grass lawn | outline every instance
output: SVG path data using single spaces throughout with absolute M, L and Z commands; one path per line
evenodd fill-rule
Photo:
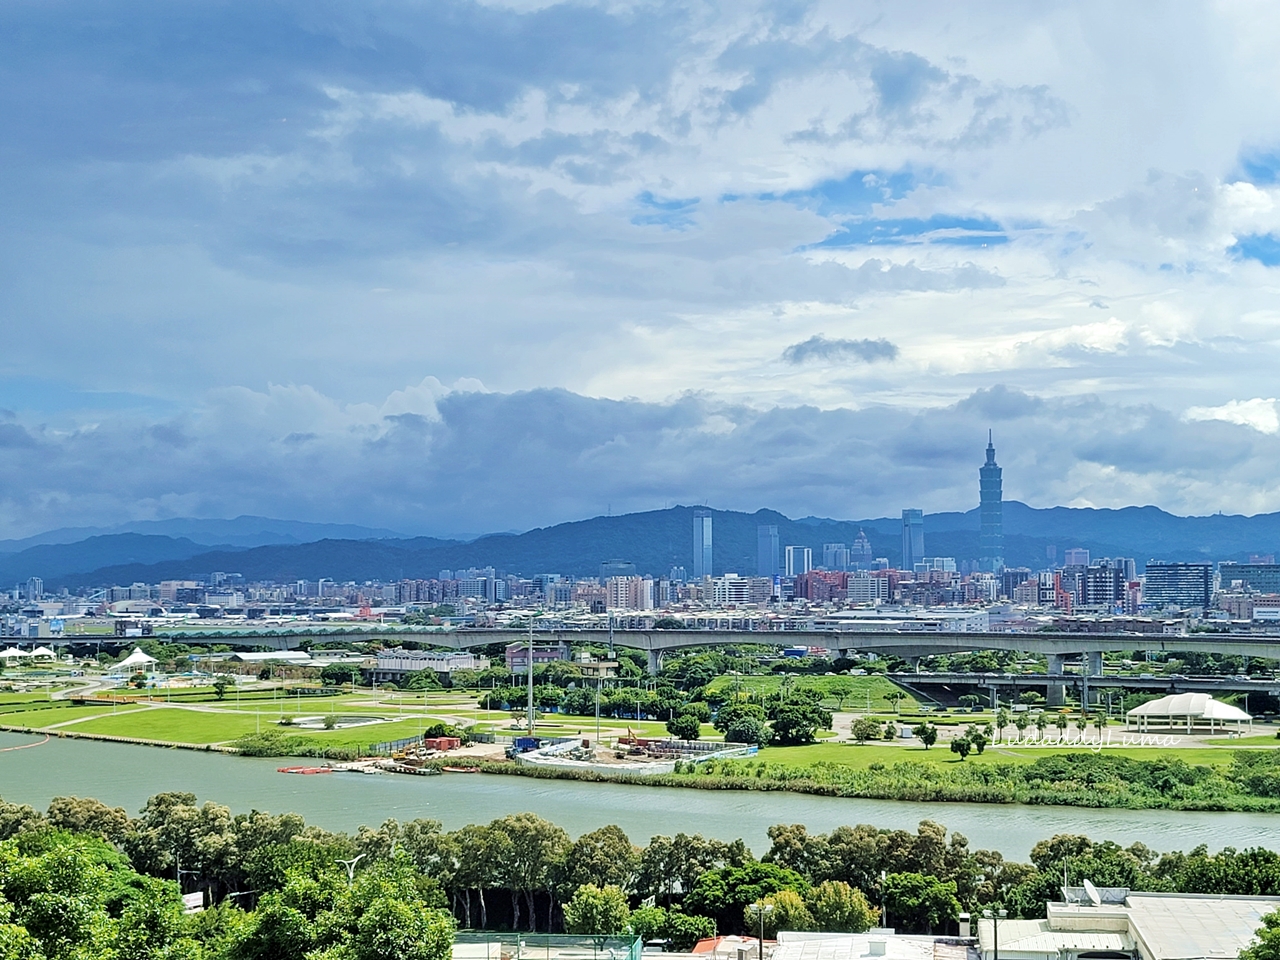
M 67 729 L 78 732 L 171 741 L 182 743 L 214 743 L 231 740 L 255 731 L 257 724 L 253 715 L 194 711 L 173 707 L 160 707 L 152 709 L 138 709 L 116 715 L 107 714 L 74 725 Z M 272 727 L 275 719 L 264 715 L 262 722 L 263 730 Z
M 892 711 L 893 703 L 885 698 L 896 692 L 906 692 L 886 678 L 877 675 L 855 676 L 827 676 L 793 675 L 795 688 L 820 689 L 827 696 L 826 706 L 838 707 L 837 698 L 829 693 L 832 684 L 849 683 L 853 692 L 844 698 L 843 709 L 865 713 L 869 699 L 872 712 Z M 773 674 L 764 676 L 720 676 L 711 682 L 707 688 L 721 693 L 738 688 L 765 695 L 777 694 L 781 686 L 783 675 Z M 908 693 L 901 703 L 901 710 L 905 712 L 919 710 L 920 703 Z
M 945 746 L 940 744 L 926 750 L 922 745 L 898 746 L 869 743 L 864 745 L 821 743 L 795 747 L 768 747 L 761 750 L 756 761 L 780 766 L 796 768 L 822 763 L 865 769 L 873 763 L 891 764 L 908 761 L 941 764 L 975 763 L 980 764 L 1005 763 L 1029 763 L 1043 756 L 1078 753 L 1083 748 L 1036 747 L 1032 748 L 988 746 L 982 755 L 972 754 L 963 762 Z M 1230 762 L 1229 754 L 1219 748 L 1211 747 L 1179 748 L 1130 748 L 1115 747 L 1105 750 L 1109 756 L 1121 755 L 1140 760 L 1151 760 L 1177 758 L 1194 765 L 1224 765 Z
M 0 711 L 0 722 L 6 725 L 23 726 L 31 728 L 38 728 L 60 723 L 80 717 L 90 717 L 102 714 L 105 708 L 100 705 L 90 706 L 76 706 L 67 701 L 55 701 L 51 704 L 32 704 L 29 709 L 19 709 L 12 712 Z M 137 708 L 130 705 L 120 705 L 118 709 L 122 712 Z M 111 708 L 107 707 L 104 712 L 109 712 Z

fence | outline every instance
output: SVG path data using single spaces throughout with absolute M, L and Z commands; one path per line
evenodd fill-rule
M 465 930 L 456 933 L 452 960 L 640 960 L 642 946 L 638 937 L 597 937 L 509 932 Z
M 424 737 L 420 735 L 412 737 L 369 745 L 366 753 L 375 754 L 383 754 L 390 755 L 411 746 L 420 745 Z

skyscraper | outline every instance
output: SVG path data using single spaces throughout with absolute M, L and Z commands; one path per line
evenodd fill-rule
M 986 451 L 986 461 L 980 469 L 980 512 L 979 565 L 981 570 L 999 574 L 1004 568 L 1002 518 L 1002 470 L 996 462 L 992 435 L 989 431 L 989 442 Z
M 692 573 L 694 580 L 701 580 L 704 576 L 712 576 L 712 513 L 708 510 L 695 510 L 693 524 L 693 558 Z
M 850 556 L 851 567 L 856 570 L 868 570 L 872 568 L 873 556 L 872 547 L 864 531 L 860 529 L 858 536 L 851 547 Z
M 780 571 L 779 557 L 780 547 L 777 525 L 758 525 L 758 556 L 757 575 L 763 577 L 776 577 Z
M 790 545 L 785 548 L 785 576 L 790 577 L 800 576 L 812 570 L 812 551 L 810 547 L 799 545 Z
M 906 570 L 914 570 L 914 564 L 921 561 L 924 557 L 924 536 L 923 513 L 921 509 L 903 509 L 902 514 L 902 562 L 899 569 Z

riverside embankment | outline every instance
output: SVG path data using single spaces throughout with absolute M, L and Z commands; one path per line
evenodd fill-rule
M 295 811 L 324 828 L 348 830 L 392 818 L 432 817 L 453 828 L 528 810 L 555 821 L 576 835 L 615 822 L 638 843 L 658 834 L 696 833 L 728 840 L 741 837 L 759 854 L 768 849 L 767 828 L 776 823 L 805 823 L 812 832 L 824 832 L 843 824 L 869 823 L 884 827 L 910 829 L 929 818 L 968 836 L 972 847 L 998 850 L 1008 857 L 1025 861 L 1034 842 L 1059 833 L 1079 833 L 1124 844 L 1141 841 L 1156 849 L 1190 849 L 1204 842 L 1214 851 L 1228 845 L 1240 848 L 1274 843 L 1275 814 L 1152 810 L 1080 809 L 1041 806 L 866 800 L 776 792 L 708 790 L 496 776 L 448 775 L 428 778 L 342 774 L 325 777 L 292 777 L 276 773 L 280 760 L 55 738 L 39 747 L 0 754 L 0 797 L 43 807 L 56 795 L 92 796 L 135 813 L 150 795 L 167 790 L 185 791 L 232 806 L 236 810 Z M 0 747 L 34 742 L 43 738 L 0 733 Z

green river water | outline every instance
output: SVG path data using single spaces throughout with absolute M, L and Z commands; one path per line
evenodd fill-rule
M 411 776 L 340 774 L 309 776 L 279 774 L 277 767 L 299 761 L 250 759 L 221 754 L 77 740 L 55 740 L 25 749 L 0 751 L 0 798 L 44 808 L 55 795 L 93 797 L 136 813 L 148 797 L 161 791 L 188 791 L 240 810 L 294 811 L 324 828 L 352 831 L 360 825 L 427 817 L 442 821 L 447 829 L 527 810 L 560 824 L 574 836 L 612 822 L 621 826 L 636 843 L 644 844 L 652 835 L 687 832 L 725 839 L 743 838 L 758 855 L 768 849 L 767 828 L 776 823 L 804 823 L 811 832 L 825 832 L 839 825 L 864 823 L 913 830 L 922 819 L 932 819 L 968 837 L 971 848 L 997 849 L 1008 858 L 1025 860 L 1034 842 L 1059 833 L 1078 833 L 1127 845 L 1140 840 L 1156 850 L 1264 846 L 1276 846 L 1280 814 L 1110 810 L 1031 806 L 909 802 L 829 798 L 779 792 L 721 791 L 650 787 L 486 775 Z M 0 748 L 38 742 L 40 738 L 0 733 Z

